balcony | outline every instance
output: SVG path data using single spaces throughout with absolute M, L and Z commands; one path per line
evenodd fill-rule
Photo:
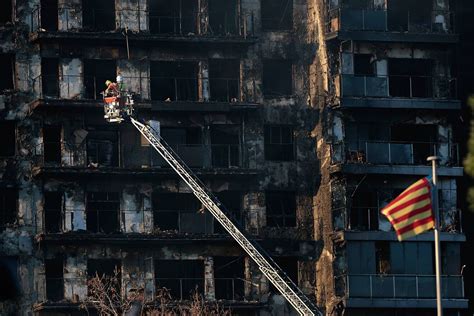
M 420 12 L 395 12 L 386 10 L 341 8 L 335 8 L 328 11 L 327 15 L 328 19 L 326 26 L 327 39 L 331 39 L 369 41 L 394 42 L 446 43 L 454 43 L 458 41 L 458 36 L 455 32 L 454 13 L 449 11 L 441 10 L 437 10 L 429 12 L 425 15 L 420 15 Z
M 110 10 L 91 8 L 83 9 L 75 7 L 62 6 L 58 8 L 59 24 L 52 27 L 42 22 L 43 15 L 41 7 L 36 7 L 32 12 L 30 18 L 30 40 L 34 42 L 48 42 L 79 43 L 94 46 L 99 42 L 105 44 L 113 43 L 122 45 L 126 37 L 130 44 L 141 46 L 155 45 L 160 43 L 167 44 L 177 44 L 182 43 L 199 45 L 206 44 L 233 45 L 246 46 L 257 42 L 254 33 L 254 12 L 247 14 L 238 13 L 234 16 L 230 16 L 227 12 L 217 15 L 212 12 L 195 11 L 190 14 L 169 14 L 153 10 L 130 9 Z M 208 14 L 214 14 L 214 20 L 220 20 L 213 24 L 209 19 Z M 204 25 L 199 26 L 200 21 L 206 21 Z
M 252 89 L 244 92 L 239 79 L 229 78 L 219 78 L 201 79 L 201 85 L 198 78 L 154 77 L 132 77 L 124 76 L 124 89 L 134 92 L 135 97 L 136 109 L 149 111 L 174 113 L 178 111 L 193 112 L 225 112 L 255 110 L 258 105 L 255 94 L 256 88 L 254 80 L 250 82 Z M 105 89 L 104 82 L 109 79 L 96 76 L 63 75 L 58 78 L 56 76 L 40 75 L 31 81 L 32 88 L 36 96 L 36 100 L 30 104 L 30 109 L 50 109 L 54 110 L 65 109 L 87 109 L 99 111 L 103 111 L 102 93 Z M 207 95 L 204 99 L 203 84 L 208 87 Z
M 457 79 L 444 76 L 397 76 L 393 75 L 383 76 L 363 76 L 343 74 L 339 76 L 340 89 L 339 94 L 341 107 L 354 108 L 405 108 L 428 109 L 442 110 L 461 109 L 461 103 L 457 98 Z
M 332 148 L 334 156 L 332 172 L 344 172 L 358 174 L 386 174 L 427 175 L 431 173 L 431 166 L 426 162 L 426 158 L 435 154 L 440 158 L 440 166 L 437 173 L 441 176 L 463 176 L 463 168 L 460 166 L 458 145 L 453 143 L 407 142 L 365 141 L 360 141 L 349 145 L 343 149 L 344 144 L 333 144 Z M 343 151 L 345 154 L 341 161 L 337 160 L 342 156 Z

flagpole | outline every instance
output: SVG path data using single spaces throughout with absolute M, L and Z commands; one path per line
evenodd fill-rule
M 439 212 L 438 203 L 437 180 L 436 169 L 436 163 L 439 158 L 436 156 L 431 156 L 426 159 L 432 162 L 432 194 L 433 202 L 432 202 L 435 219 L 434 237 L 435 247 L 435 258 L 436 280 L 436 287 L 437 309 L 437 316 L 442 316 L 443 314 L 441 296 L 441 265 L 439 231 L 440 216 Z

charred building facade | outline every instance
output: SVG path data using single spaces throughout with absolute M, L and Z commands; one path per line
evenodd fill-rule
M 433 315 L 435 310 L 433 237 L 427 234 L 400 244 L 390 226 L 379 214 L 380 209 L 412 182 L 430 173 L 425 157 L 435 154 L 440 156 L 439 181 L 442 230 L 444 302 L 447 315 L 459 315 L 467 307 L 461 270 L 462 218 L 458 203 L 457 183 L 464 173 L 460 166 L 458 117 L 463 105 L 458 96 L 455 54 L 459 39 L 455 26 L 454 4 L 447 0 L 326 0 L 18 0 L 1 2 L 0 17 L 0 241 L 0 310 L 7 315 L 83 315 L 80 305 L 88 295 L 87 282 L 96 272 L 107 275 L 119 270 L 122 296 L 139 286 L 150 299 L 165 285 L 175 300 L 187 300 L 195 288 L 209 301 L 219 301 L 237 315 L 283 315 L 295 313 L 246 255 L 202 206 L 185 184 L 131 125 L 108 125 L 103 118 L 102 93 L 106 80 L 122 75 L 125 89 L 135 93 L 136 113 L 140 119 L 157 122 L 162 137 L 215 194 L 250 235 L 264 247 L 300 288 L 330 315 Z

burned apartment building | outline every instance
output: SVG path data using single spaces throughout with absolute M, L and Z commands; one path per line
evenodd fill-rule
M 327 315 L 433 315 L 435 310 L 433 240 L 429 233 L 400 244 L 378 211 L 409 184 L 430 173 L 425 157 L 435 154 L 440 156 L 440 203 L 442 215 L 443 290 L 446 315 L 460 315 L 466 308 L 460 251 L 464 238 L 457 183 L 464 173 L 460 165 L 458 116 L 463 104 L 458 96 L 455 54 L 459 39 L 455 24 L 455 2 L 446 0 L 125 0 L 2 0 L 0 12 L 0 135 L 0 310 L 6 315 L 86 315 L 79 307 L 88 295 L 87 280 L 97 273 L 110 275 L 119 270 L 121 292 L 124 296 L 138 286 L 152 299 L 160 287 L 169 288 L 174 300 L 187 301 L 195 288 L 209 301 L 219 301 L 236 315 L 279 315 L 296 314 L 250 259 L 194 197 L 188 187 L 130 124 L 110 125 L 103 118 L 102 93 L 106 80 L 122 75 L 126 89 L 134 93 L 137 117 L 154 123 L 163 138 L 228 208 L 230 216 L 270 253 L 277 263 Z

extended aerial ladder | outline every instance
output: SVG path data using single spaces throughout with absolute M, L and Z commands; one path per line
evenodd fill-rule
M 321 312 L 275 262 L 268 253 L 255 242 L 246 236 L 245 231 L 230 219 L 224 205 L 212 194 L 185 163 L 172 149 L 159 134 L 159 133 L 147 124 L 140 122 L 134 118 L 133 112 L 133 98 L 130 94 L 121 92 L 119 95 L 113 97 L 105 98 L 104 117 L 108 122 L 115 123 L 119 123 L 125 121 L 130 121 L 144 137 L 189 187 L 197 198 L 208 210 L 214 217 L 254 261 L 262 272 L 295 309 L 301 315 L 315 315 L 322 316 Z

